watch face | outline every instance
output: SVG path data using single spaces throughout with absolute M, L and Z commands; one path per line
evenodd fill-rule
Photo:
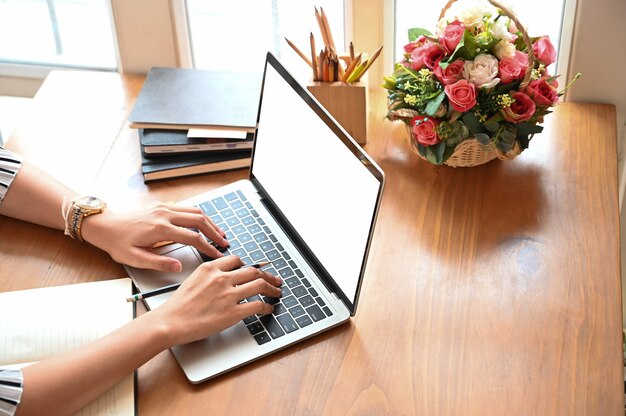
M 76 202 L 79 205 L 86 208 L 94 209 L 98 209 L 102 207 L 104 205 L 103 201 L 98 198 L 89 196 L 85 196 L 77 199 Z

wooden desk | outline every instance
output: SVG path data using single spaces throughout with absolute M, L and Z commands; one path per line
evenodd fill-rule
M 369 151 L 385 170 L 388 180 L 357 315 L 349 324 L 200 385 L 189 385 L 169 351 L 163 352 L 139 370 L 138 406 L 140 414 L 392 415 L 503 414 L 623 414 L 624 406 L 621 335 L 622 324 L 619 255 L 615 107 L 592 104 L 563 104 L 546 120 L 544 133 L 534 138 L 529 149 L 512 162 L 494 162 L 468 170 L 432 166 L 418 159 L 407 147 L 404 126 L 383 121 L 385 97 L 372 95 Z M 36 98 L 32 117 L 7 145 L 79 191 L 101 195 L 115 210 L 140 206 L 151 200 L 178 200 L 245 176 L 244 171 L 202 176 L 144 186 L 139 170 L 137 137 L 124 123 L 143 78 L 105 74 L 58 72 L 50 75 Z M 47 229 L 0 217 L 0 291 L 121 277 L 125 271 L 104 253 Z

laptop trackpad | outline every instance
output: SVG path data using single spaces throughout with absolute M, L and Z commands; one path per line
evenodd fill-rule
M 182 264 L 182 271 L 178 273 L 132 268 L 128 268 L 132 277 L 141 291 L 148 291 L 176 283 L 181 283 L 203 262 L 194 248 L 187 246 L 183 246 L 178 244 L 161 249 L 156 253 L 178 259 Z M 149 298 L 145 300 L 151 310 L 164 303 L 174 293 L 172 292 Z

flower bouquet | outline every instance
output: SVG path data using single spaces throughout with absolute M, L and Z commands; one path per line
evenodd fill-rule
M 564 92 L 557 92 L 557 77 L 548 74 L 546 67 L 556 61 L 556 51 L 547 36 L 531 38 L 516 17 L 507 9 L 495 1 L 489 0 L 490 6 L 469 9 L 450 20 L 443 19 L 447 10 L 455 0 L 450 0 L 442 11 L 437 31 L 434 35 L 425 29 L 411 29 L 403 60 L 396 64 L 393 74 L 385 79 L 383 87 L 388 90 L 388 119 L 405 121 L 410 135 L 413 149 L 423 158 L 434 164 L 445 164 L 451 166 L 476 166 L 497 158 L 510 160 L 527 148 L 533 135 L 542 131 L 543 127 L 539 125 Z

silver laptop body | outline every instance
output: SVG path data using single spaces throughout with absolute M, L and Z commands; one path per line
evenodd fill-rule
M 273 55 L 268 52 L 264 74 L 249 179 L 239 181 L 183 201 L 181 205 L 198 205 L 227 232 L 231 246 L 226 254 L 238 254 L 246 264 L 272 259 L 270 270 L 284 278 L 283 293 L 272 316 L 249 318 L 220 333 L 203 340 L 171 348 L 190 382 L 199 383 L 343 323 L 354 315 L 384 185 L 384 175 L 381 169 L 302 86 L 298 84 Z M 194 247 L 175 244 L 154 251 L 181 259 L 183 270 L 179 273 L 168 273 L 125 267 L 141 292 L 183 281 L 204 260 Z M 143 300 L 149 309 L 157 308 L 169 298 L 171 292 Z

